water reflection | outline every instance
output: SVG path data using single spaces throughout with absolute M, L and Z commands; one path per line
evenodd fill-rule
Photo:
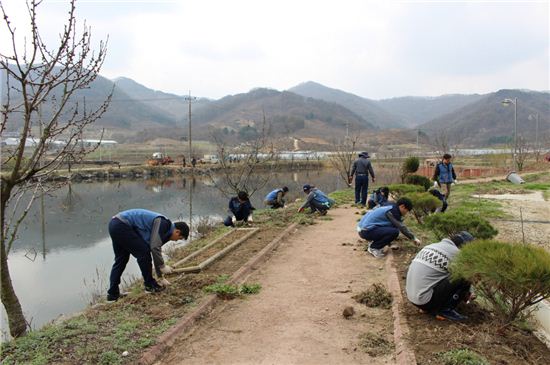
M 206 178 L 177 177 L 170 179 L 153 179 L 73 183 L 45 198 L 43 203 L 33 206 L 10 253 L 9 264 L 15 288 L 26 314 L 34 326 L 39 326 L 55 318 L 62 313 L 71 313 L 79 310 L 87 304 L 87 294 L 92 289 L 84 287 L 83 280 L 100 276 L 96 282 L 105 282 L 104 288 L 100 285 L 95 289 L 101 292 L 106 290 L 109 271 L 113 261 L 112 249 L 107 229 L 108 223 L 112 216 L 123 210 L 134 208 L 142 208 L 163 213 L 171 219 L 188 221 L 191 209 L 194 217 L 209 217 L 220 221 L 227 213 L 227 199 Z M 262 208 L 264 195 L 276 187 L 289 186 L 288 201 L 303 197 L 302 185 L 306 183 L 315 185 L 327 193 L 347 186 L 335 172 L 330 170 L 308 170 L 304 171 L 276 173 L 270 183 L 250 198 L 256 208 Z M 139 268 L 132 258 L 125 272 L 125 277 L 139 275 Z M 37 259 L 33 262 L 26 258 L 24 254 L 34 251 L 42 254 L 42 259 Z M 7 328 L 2 307 L 2 329 Z M 377 171 L 380 183 L 385 183 L 383 175 Z

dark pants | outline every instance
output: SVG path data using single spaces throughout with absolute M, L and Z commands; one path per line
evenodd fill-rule
M 313 199 L 310 203 L 311 212 L 314 213 L 315 211 L 319 211 L 321 214 L 329 209 L 329 207 L 318 202 L 314 200 Z
M 233 213 L 236 219 L 236 221 L 242 221 L 246 222 L 251 213 L 251 210 L 249 206 L 245 205 L 241 205 L 239 211 Z M 224 221 L 224 225 L 227 226 L 234 226 L 233 222 L 232 221 L 232 216 L 228 216 Z
M 148 243 L 144 241 L 142 237 L 130 226 L 124 223 L 117 218 L 112 218 L 109 224 L 109 233 L 111 237 L 115 259 L 110 276 L 110 287 L 107 293 L 114 296 L 119 295 L 119 286 L 121 277 L 129 260 L 130 255 L 135 257 L 140 268 L 144 281 L 145 286 L 153 286 L 158 285 L 152 275 L 152 261 L 150 248 Z
M 283 208 L 285 206 L 285 202 L 283 199 L 280 204 L 277 200 L 266 200 L 265 203 L 268 207 L 269 205 L 271 209 Z
M 422 305 L 415 305 L 423 310 L 434 314 L 443 309 L 454 309 L 460 302 L 465 300 L 469 294 L 471 284 L 464 280 L 459 280 L 451 282 L 446 278 L 441 281 L 433 288 L 433 292 L 431 300 L 427 303 Z
M 373 241 L 370 247 L 376 249 L 381 249 L 389 244 L 399 236 L 399 229 L 392 226 L 376 226 L 370 228 L 366 230 L 362 230 L 359 232 L 359 236 L 364 239 L 369 241 Z
M 366 175 L 356 175 L 355 182 L 355 203 L 361 203 L 362 205 L 366 205 L 367 198 L 368 192 L 368 175 L 364 174 Z

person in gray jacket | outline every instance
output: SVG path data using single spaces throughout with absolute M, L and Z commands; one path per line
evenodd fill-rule
M 417 307 L 439 319 L 447 319 L 457 321 L 468 319 L 455 310 L 460 301 L 467 301 L 474 298 L 470 291 L 471 284 L 464 280 L 450 281 L 448 267 L 462 246 L 466 243 L 475 239 L 468 231 L 463 231 L 455 235 L 424 247 L 415 257 L 409 267 L 406 280 L 406 288 L 407 298 Z
M 370 174 L 372 178 L 373 184 L 375 181 L 375 177 L 371 162 L 370 162 L 368 152 L 361 152 L 358 159 L 354 161 L 350 174 L 348 183 L 351 184 L 354 174 L 355 176 L 355 204 L 361 204 L 364 208 L 366 205 L 368 193 L 368 174 Z
M 309 184 L 304 184 L 303 189 L 304 193 L 307 194 L 306 200 L 302 206 L 298 210 L 299 213 L 303 212 L 308 206 L 311 210 L 311 214 L 317 211 L 321 215 L 326 215 L 327 211 L 331 208 L 334 203 L 334 201 L 328 197 L 325 193 L 318 189 L 314 186 Z

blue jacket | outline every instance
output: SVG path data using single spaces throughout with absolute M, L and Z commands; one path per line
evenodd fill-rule
M 269 201 L 275 201 L 277 199 L 277 195 L 278 193 L 284 191 L 281 189 L 276 189 L 267 194 L 264 200 Z
M 442 184 L 451 183 L 456 179 L 456 175 L 452 163 L 450 163 L 447 165 L 442 162 L 439 162 L 436 167 L 435 171 L 434 172 L 434 180 L 438 181 Z
M 143 209 L 131 209 L 118 213 L 117 216 L 124 222 L 135 228 L 139 234 L 146 242 L 151 243 L 151 236 L 154 218 L 161 217 L 165 219 L 169 222 L 168 228 L 158 232 L 163 242 L 164 243 L 168 241 L 175 228 L 174 224 L 161 214 L 151 211 Z M 160 226 L 162 229 L 163 225 Z
M 371 196 L 371 199 L 375 204 L 380 205 L 387 205 L 388 199 L 387 197 L 383 195 L 380 191 L 380 189 L 374 190 Z

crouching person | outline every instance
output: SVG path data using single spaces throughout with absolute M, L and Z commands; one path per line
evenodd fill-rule
M 388 205 L 388 200 L 390 191 L 388 187 L 381 187 L 375 190 L 374 190 L 369 199 L 367 202 L 368 209 L 372 209 L 377 206 L 383 206 Z
M 416 244 L 420 244 L 420 240 L 415 237 L 402 222 L 404 216 L 412 209 L 413 205 L 411 201 L 407 198 L 400 198 L 396 203 L 385 206 L 381 206 L 367 212 L 360 221 L 357 227 L 360 237 L 368 241 L 373 241 L 368 245 L 368 250 L 374 257 L 381 258 L 385 256 L 383 251 L 384 247 L 390 245 L 398 236 L 400 231 L 409 239 L 414 240 Z
M 273 209 L 282 208 L 285 206 L 285 202 L 284 197 L 289 190 L 288 187 L 284 186 L 283 188 L 273 190 L 268 194 L 266 196 L 264 200 L 265 205 L 270 207 Z
M 442 202 L 442 207 L 436 209 L 436 212 L 441 212 L 441 213 L 445 212 L 448 206 L 447 199 L 446 201 L 446 196 L 437 189 L 435 188 L 433 188 L 429 190 L 429 193 L 435 197 Z
M 325 193 L 318 189 L 314 186 L 308 184 L 304 184 L 303 189 L 304 193 L 307 194 L 306 200 L 304 204 L 298 209 L 298 212 L 303 212 L 308 206 L 311 210 L 311 214 L 317 211 L 321 215 L 326 215 L 327 211 L 331 208 L 334 203 L 334 201 L 328 197 Z
M 129 260 L 130 254 L 136 258 L 143 277 L 145 291 L 152 293 L 158 292 L 164 289 L 152 276 L 152 261 L 158 277 L 171 273 L 172 269 L 164 263 L 162 256 L 162 246 L 169 241 L 186 240 L 189 234 L 189 226 L 184 222 L 172 222 L 160 213 L 142 209 L 131 209 L 116 214 L 109 223 L 109 232 L 112 242 L 115 258 L 110 275 L 110 286 L 108 290 L 107 301 L 111 302 L 118 300 L 121 295 L 119 288 L 121 277 Z M 161 283 L 168 284 L 167 280 L 163 279 Z
M 416 256 L 409 266 L 406 281 L 406 290 L 408 299 L 417 307 L 439 319 L 446 319 L 458 321 L 468 318 L 460 314 L 455 309 L 460 301 L 468 301 L 474 297 L 470 292 L 470 283 L 464 280 L 450 281 L 448 267 L 464 243 L 471 242 L 474 238 L 468 231 L 463 231 L 443 241 L 425 246 Z
M 230 214 L 224 221 L 224 226 L 234 226 L 236 222 L 252 222 L 252 211 L 256 209 L 251 205 L 248 194 L 244 191 L 240 191 L 237 196 L 230 199 L 228 206 Z

